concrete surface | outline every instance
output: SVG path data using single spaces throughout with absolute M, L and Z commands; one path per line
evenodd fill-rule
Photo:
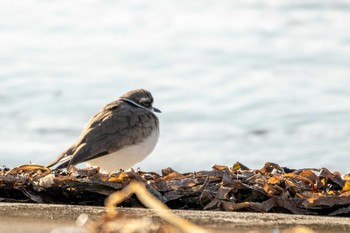
M 280 232 L 276 229 L 283 229 L 292 226 L 301 225 L 309 227 L 320 233 L 332 232 L 333 233 L 341 233 L 350 232 L 350 217 L 335 217 L 313 216 L 282 214 L 260 213 L 228 212 L 206 211 L 188 211 L 174 210 L 175 213 L 202 226 L 215 229 L 219 232 L 246 233 L 250 232 L 265 233 Z M 74 226 L 75 219 L 84 212 L 90 216 L 98 216 L 104 211 L 104 207 L 85 206 L 63 205 L 35 204 L 11 203 L 0 203 L 0 233 L 14 232 L 39 233 L 47 233 L 56 228 Z M 134 208 L 119 208 L 119 211 L 125 214 L 133 216 L 147 216 L 160 220 L 151 210 Z

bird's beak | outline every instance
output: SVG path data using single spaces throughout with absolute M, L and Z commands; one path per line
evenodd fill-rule
M 154 112 L 160 113 L 162 112 L 158 109 L 154 107 L 153 108 Z

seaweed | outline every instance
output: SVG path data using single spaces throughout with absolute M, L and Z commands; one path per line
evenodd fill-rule
M 121 190 L 133 181 L 137 181 L 143 184 L 152 195 L 172 209 L 211 210 L 234 211 L 271 212 L 315 215 L 350 216 L 350 176 L 330 171 L 326 168 L 317 169 L 313 168 L 299 169 L 293 169 L 282 167 L 277 164 L 268 162 L 260 169 L 250 169 L 237 161 L 232 167 L 219 165 L 214 165 L 211 170 L 186 173 L 180 173 L 170 168 L 163 169 L 161 173 L 138 171 L 131 170 L 126 172 L 122 171 L 111 174 L 100 173 L 98 168 L 74 169 L 70 171 L 60 170 L 51 170 L 44 166 L 31 164 L 19 166 L 12 169 L 4 168 L 0 169 L 0 202 L 23 202 L 89 205 L 96 205 L 103 206 L 105 199 L 114 192 Z M 143 207 L 142 203 L 134 195 L 122 202 L 120 206 L 131 207 Z

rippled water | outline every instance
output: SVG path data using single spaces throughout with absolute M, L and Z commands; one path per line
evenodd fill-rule
M 75 141 L 86 121 L 105 104 L 129 90 L 142 87 L 153 92 L 156 107 L 161 108 L 161 138 L 153 154 L 137 166 L 145 170 L 157 170 L 169 166 L 181 171 L 208 169 L 213 163 L 230 165 L 237 161 L 254 168 L 260 168 L 267 160 L 291 167 L 325 167 L 343 172 L 349 172 L 350 136 L 350 70 L 350 3 L 346 1 L 249 1 L 245 0 L 229 1 L 107 1 L 68 1 L 18 0 L 20 1 L 0 1 L 0 118 L 2 125 L 0 133 L 0 145 L 1 163 L 10 166 L 31 162 L 46 164 Z

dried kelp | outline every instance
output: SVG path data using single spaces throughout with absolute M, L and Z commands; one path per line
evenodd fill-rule
M 330 172 L 327 168 L 317 169 L 293 169 L 285 168 L 273 163 L 266 163 L 262 169 L 249 169 L 240 163 L 236 163 L 231 167 L 215 165 L 212 170 L 187 173 L 181 174 L 170 168 L 163 169 L 161 174 L 139 171 L 121 172 L 113 174 L 103 174 L 94 168 L 80 169 L 70 172 L 62 170 L 53 171 L 40 165 L 25 165 L 12 169 L 0 169 L 0 201 L 15 201 L 28 202 L 103 205 L 105 198 L 115 191 L 123 189 L 132 181 L 138 181 L 144 183 L 149 192 L 172 209 L 185 209 L 264 212 L 280 212 L 300 214 L 329 215 L 350 215 L 350 175 L 341 176 L 338 172 Z M 122 203 L 122 206 L 140 207 L 144 206 L 133 196 Z

